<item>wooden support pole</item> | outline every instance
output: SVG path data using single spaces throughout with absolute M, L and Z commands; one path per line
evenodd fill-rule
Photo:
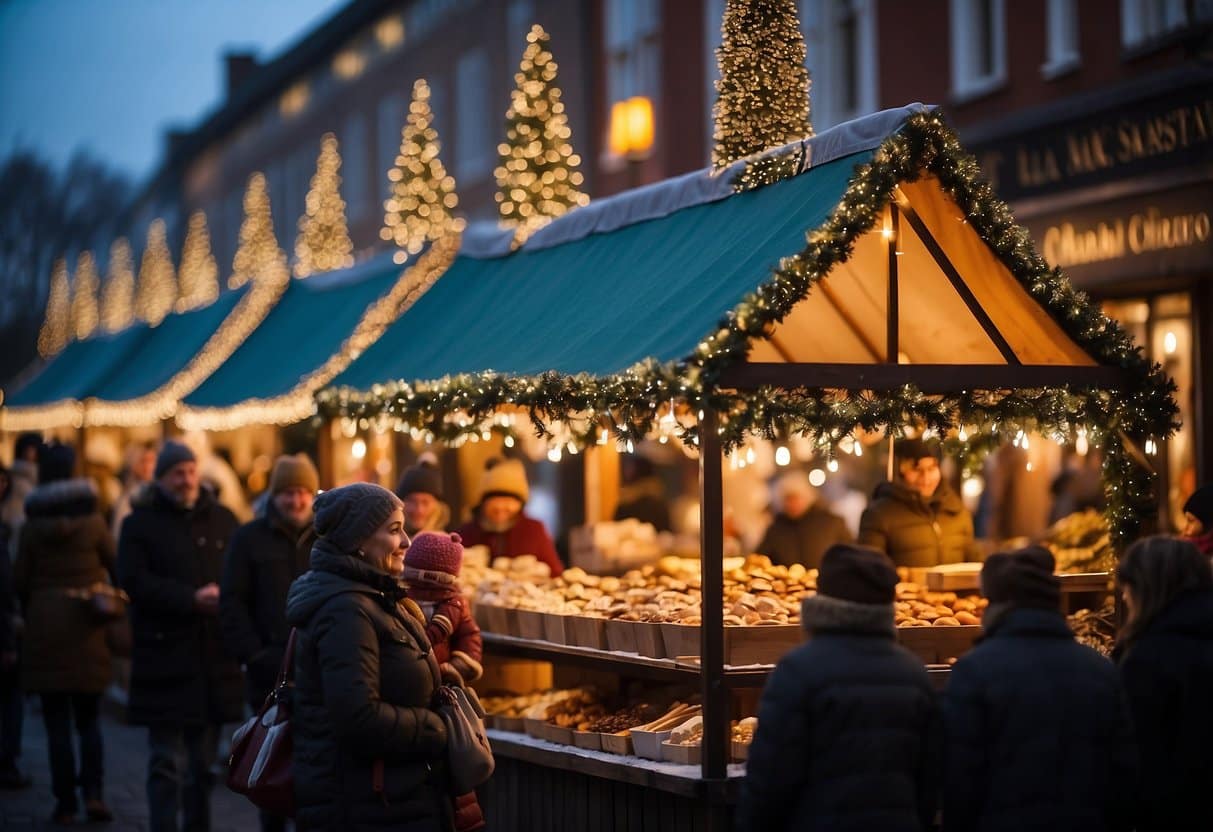
M 724 543 L 723 534 L 722 451 L 717 431 L 718 419 L 716 412 L 706 408 L 699 423 L 701 572 L 701 680 L 703 704 L 703 741 L 702 774 L 705 781 L 723 780 L 727 774 L 730 734 L 728 692 L 724 681 L 723 568 Z

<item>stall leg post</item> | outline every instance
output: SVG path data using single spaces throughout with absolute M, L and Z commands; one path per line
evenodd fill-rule
M 701 678 L 703 705 L 703 742 L 702 773 L 705 781 L 721 781 L 726 778 L 730 732 L 728 692 L 723 679 L 724 651 L 723 612 L 723 524 L 722 453 L 717 429 L 718 417 L 710 408 L 706 408 L 700 422 L 699 448 L 700 470 L 701 588 L 702 606 L 701 647 Z

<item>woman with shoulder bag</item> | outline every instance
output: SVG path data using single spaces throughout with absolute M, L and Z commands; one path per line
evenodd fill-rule
M 447 766 L 447 728 L 435 705 L 441 674 L 425 634 L 421 611 L 406 596 L 401 579 L 409 539 L 405 532 L 402 502 L 391 492 L 376 485 L 358 483 L 324 492 L 315 501 L 315 529 L 318 537 L 310 556 L 310 570 L 293 583 L 287 601 L 287 622 L 297 629 L 293 723 L 296 824 L 301 832 L 363 831 L 389 829 L 395 832 L 448 832 L 453 829 L 453 810 Z
M 115 545 L 98 507 L 97 491 L 89 479 L 71 479 L 76 455 L 70 446 L 50 443 L 39 452 L 39 485 L 28 495 L 25 505 L 27 518 L 20 531 L 13 582 L 25 614 L 26 625 L 21 676 L 24 691 L 40 694 L 48 742 L 55 807 L 51 822 L 66 825 L 77 821 L 80 804 L 75 788 L 80 787 L 88 820 L 112 821 L 112 814 L 102 799 L 103 745 L 99 721 L 99 703 L 111 677 L 111 655 L 106 639 L 106 620 L 97 614 L 91 599 L 95 588 L 108 585 L 115 566 Z M 72 738 L 73 719 L 80 744 L 79 780 Z

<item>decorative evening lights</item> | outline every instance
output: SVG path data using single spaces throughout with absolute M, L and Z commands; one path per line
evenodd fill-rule
M 353 245 L 349 236 L 345 214 L 345 204 L 340 194 L 341 179 L 339 172 L 341 164 L 337 139 L 332 133 L 323 135 L 315 173 L 305 200 L 305 213 L 298 222 L 299 233 L 295 245 L 294 277 L 303 278 L 317 272 L 326 272 L 353 265 Z
M 141 262 L 135 299 L 135 316 L 153 327 L 158 326 L 173 309 L 177 300 L 177 286 L 171 254 L 168 247 L 166 228 L 164 220 L 156 219 L 149 226 L 146 246 Z
M 134 307 L 135 277 L 133 267 L 133 255 L 128 241 L 121 237 L 113 242 L 110 249 L 108 273 L 102 289 L 101 312 L 101 329 L 108 333 L 115 333 L 129 326 L 134 321 Z

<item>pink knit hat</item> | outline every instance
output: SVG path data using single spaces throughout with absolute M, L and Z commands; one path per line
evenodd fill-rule
M 414 537 L 405 554 L 405 567 L 421 571 L 443 572 L 453 576 L 459 576 L 461 570 L 463 557 L 463 548 L 460 534 L 425 531 L 419 533 Z

